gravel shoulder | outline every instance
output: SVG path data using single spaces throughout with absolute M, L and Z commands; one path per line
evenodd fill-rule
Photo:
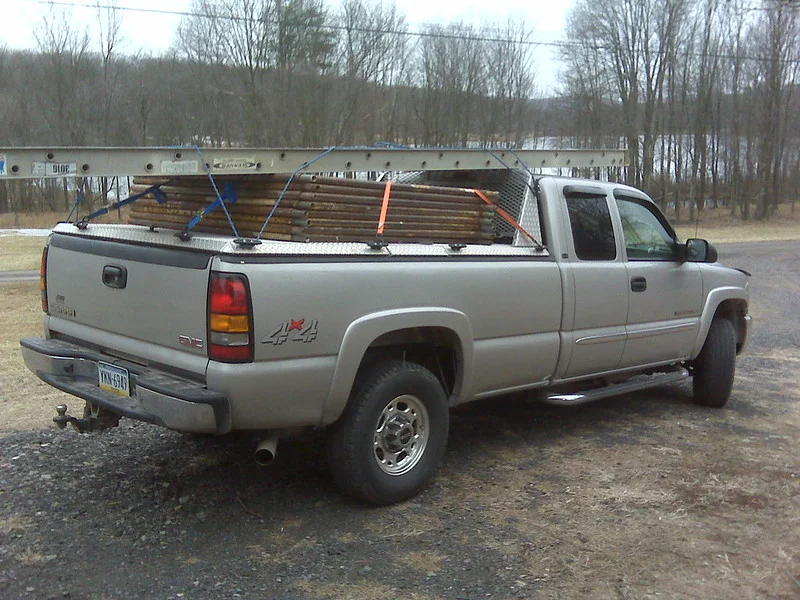
M 173 598 L 196 599 L 253 598 L 309 599 L 324 598 L 609 598 L 744 598 L 797 599 L 800 595 L 800 452 L 796 439 L 800 420 L 800 321 L 800 278 L 797 266 L 800 242 L 721 245 L 721 261 L 753 272 L 752 311 L 756 321 L 752 345 L 740 360 L 732 400 L 723 411 L 692 406 L 689 385 L 666 387 L 574 408 L 539 406 L 520 396 L 471 404 L 453 411 L 448 451 L 437 479 L 422 495 L 398 506 L 376 509 L 348 501 L 332 486 L 315 436 L 281 443 L 276 466 L 262 469 L 251 460 L 256 439 L 247 435 L 224 438 L 188 436 L 124 419 L 120 428 L 87 436 L 50 429 L 0 433 L 0 597 L 94 599 Z

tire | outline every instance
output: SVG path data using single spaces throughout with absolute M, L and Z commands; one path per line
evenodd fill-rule
M 694 363 L 693 386 L 693 400 L 695 404 L 716 408 L 721 408 L 727 403 L 733 386 L 735 367 L 735 333 L 733 325 L 728 319 L 714 317 L 703 347 Z
M 379 364 L 358 382 L 343 415 L 327 432 L 327 456 L 329 469 L 334 482 L 346 493 L 358 499 L 374 505 L 386 505 L 395 503 L 416 495 L 434 475 L 445 450 L 449 424 L 449 412 L 445 393 L 440 383 L 431 372 L 418 364 L 391 360 Z

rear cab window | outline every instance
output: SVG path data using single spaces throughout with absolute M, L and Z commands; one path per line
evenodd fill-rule
M 602 188 L 591 186 L 578 186 L 566 185 L 563 191 L 568 211 L 575 252 L 578 259 L 584 261 L 612 261 L 616 259 L 617 253 L 616 245 L 610 212 L 606 196 Z

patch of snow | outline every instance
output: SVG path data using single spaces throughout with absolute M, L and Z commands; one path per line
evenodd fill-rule
M 30 228 L 28 229 L 0 229 L 0 236 L 20 236 L 41 237 L 45 237 L 51 233 L 51 229 L 34 229 Z

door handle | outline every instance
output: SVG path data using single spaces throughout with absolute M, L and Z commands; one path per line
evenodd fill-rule
M 647 285 L 646 278 L 642 276 L 631 277 L 630 283 L 631 291 L 636 292 L 642 292 L 647 289 Z
M 102 283 L 108 287 L 118 289 L 125 289 L 127 282 L 127 271 L 125 267 L 111 265 L 107 265 L 103 267 L 102 278 Z

